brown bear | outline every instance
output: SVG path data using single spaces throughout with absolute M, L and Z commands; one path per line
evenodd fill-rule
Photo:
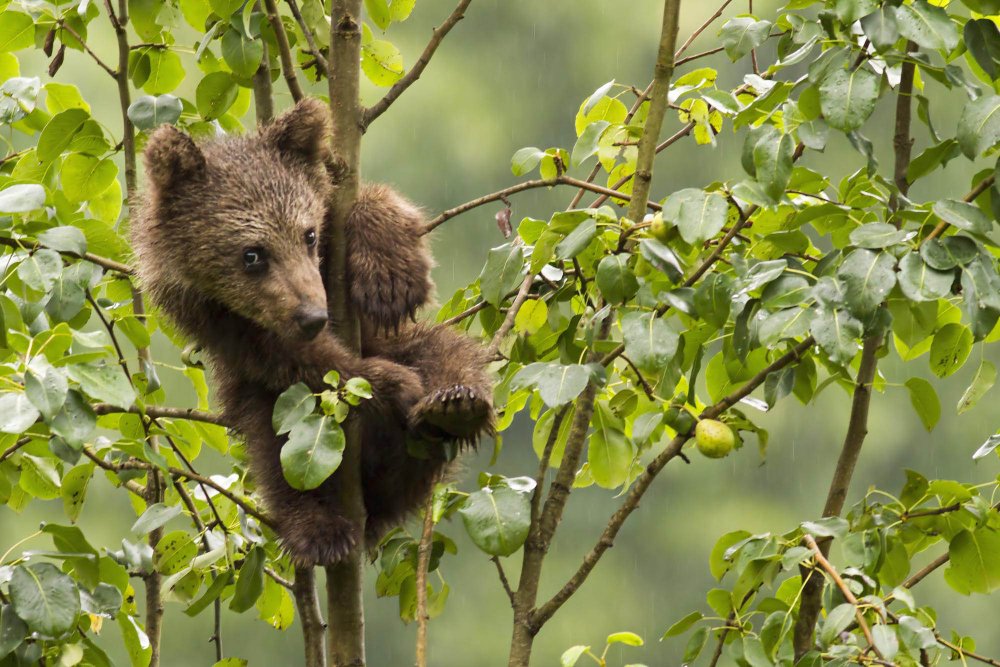
M 422 216 L 415 206 L 384 185 L 363 186 L 347 224 L 349 292 L 364 334 L 362 355 L 347 349 L 329 327 L 322 253 L 327 204 L 333 186 L 328 171 L 329 111 L 319 100 L 304 100 L 255 135 L 217 139 L 199 145 L 171 125 L 154 131 L 144 151 L 149 188 L 135 214 L 131 232 L 140 284 L 181 331 L 207 351 L 225 418 L 246 438 L 251 473 L 284 546 L 297 565 L 330 564 L 343 558 L 364 533 L 368 546 L 421 505 L 450 466 L 448 453 L 492 430 L 492 388 L 483 347 L 448 327 L 408 322 L 429 296 L 431 259 L 421 233 Z M 338 472 L 313 491 L 297 492 L 284 480 L 279 455 L 284 440 L 271 427 L 275 399 L 293 383 L 303 382 L 316 392 L 326 389 L 323 376 L 336 369 L 342 381 L 359 376 L 371 382 L 373 398 L 362 402 L 349 418 L 362 420 L 362 479 L 368 524 L 353 526 L 337 503 Z M 414 442 L 425 451 L 422 457 L 412 455 Z

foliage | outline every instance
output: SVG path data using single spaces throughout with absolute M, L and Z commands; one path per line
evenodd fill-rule
M 725 19 L 717 39 L 743 82 L 729 89 L 727 73 L 683 59 L 665 99 L 612 80 L 583 99 L 574 118 L 575 146 L 520 149 L 511 160 L 513 175 L 540 177 L 462 208 L 494 202 L 523 189 L 572 185 L 580 190 L 567 210 L 521 220 L 511 241 L 490 251 L 480 276 L 445 302 L 435 317 L 467 329 L 497 354 L 497 453 L 515 418 L 530 418 L 541 470 L 533 478 L 480 474 L 477 488 L 439 487 L 428 507 L 423 538 L 399 528 L 384 539 L 375 560 L 377 594 L 398 597 L 401 619 L 423 622 L 441 612 L 449 596 L 441 567 L 458 549 L 441 527 L 468 532 L 474 544 L 494 560 L 515 611 L 511 664 L 526 664 L 532 637 L 582 585 L 665 464 L 697 451 L 692 440 L 698 420 L 721 420 L 735 433 L 735 456 L 748 456 L 747 439 L 766 455 L 768 433 L 754 424 L 753 413 L 794 399 L 820 410 L 838 386 L 855 399 L 844 450 L 861 448 L 870 391 L 906 392 L 922 425 L 931 432 L 941 417 L 938 383 L 975 358 L 979 369 L 955 410 L 961 415 L 983 399 L 997 378 L 984 350 L 1000 337 L 1000 288 L 994 226 L 1000 205 L 992 158 L 1000 138 L 1000 4 L 990 1 L 793 0 L 767 19 L 743 14 Z M 15 512 L 36 501 L 62 499 L 66 523 L 44 525 L 35 537 L 52 542 L 51 550 L 7 551 L 0 563 L 0 664 L 111 664 L 96 638 L 106 619 L 118 623 L 132 665 L 156 663 L 158 636 L 146 637 L 154 618 L 134 603 L 137 583 L 190 614 L 251 612 L 283 631 L 296 615 L 290 582 L 296 575 L 253 497 L 240 443 L 210 411 L 210 387 L 197 356 L 155 312 L 147 312 L 128 266 L 128 205 L 137 188 L 135 154 L 155 126 L 174 123 L 196 137 L 242 132 L 251 103 L 265 115 L 272 81 L 320 80 L 329 73 L 330 22 L 323 3 L 147 2 L 46 4 L 0 0 L 0 123 L 9 130 L 9 150 L 0 167 L 0 322 L 0 500 Z M 707 592 L 707 608 L 684 615 L 664 636 L 688 636 L 684 662 L 727 660 L 740 665 L 934 664 L 975 654 L 975 639 L 939 625 L 935 610 L 912 589 L 939 568 L 958 595 L 988 594 L 1000 587 L 1000 519 L 996 511 L 997 480 L 934 480 L 911 470 L 898 494 L 874 488 L 841 519 L 841 503 L 781 534 L 728 533 L 720 538 L 708 566 L 725 587 Z M 372 397 L 366 382 L 329 376 L 330 389 L 316 396 L 301 384 L 289 388 L 274 407 L 273 427 L 289 436 L 281 457 L 286 480 L 297 489 L 313 489 L 339 467 L 346 443 L 341 425 L 350 406 Z M 624 212 L 631 200 L 644 137 L 659 138 L 650 108 L 668 101 L 679 128 L 656 152 L 688 137 L 709 151 L 723 131 L 741 136 L 743 179 L 681 189 L 648 202 L 649 216 L 630 220 Z M 552 598 L 538 600 L 538 579 L 567 501 L 580 487 L 596 487 L 621 497 L 598 542 Z M 377 86 L 391 87 L 385 105 L 366 110 L 366 127 L 408 86 L 406 58 L 383 34 L 415 11 L 413 0 L 366 0 L 359 69 Z M 119 545 L 94 545 L 77 526 L 91 483 L 110 483 L 131 499 L 137 519 Z M 121 130 L 98 120 L 76 86 L 57 80 L 66 53 L 91 60 L 118 86 Z M 968 171 L 969 191 L 933 201 L 914 200 L 909 186 L 938 176 L 946 167 Z M 895 112 L 897 132 L 893 165 L 886 169 L 864 132 L 872 114 Z M 587 658 L 605 665 L 611 645 L 642 645 L 637 634 L 609 635 L 601 655 L 582 644 L 565 651 L 563 665 Z M 854 170 L 829 174 L 821 153 L 841 142 L 856 150 Z M 936 123 L 934 85 L 962 104 L 956 129 Z M 199 399 L 191 409 L 173 403 L 160 376 L 185 377 Z M 51 59 L 47 78 L 21 71 L 18 53 L 34 49 Z M 208 477 L 196 471 L 205 446 L 228 456 L 229 469 Z M 112 66 L 89 48 L 111 26 L 120 58 Z M 520 556 L 520 581 L 512 588 L 500 559 Z M 168 362 L 149 354 L 154 335 L 172 343 Z M 418 74 L 447 30 L 440 29 L 410 72 Z M 911 155 L 911 105 L 921 126 L 918 155 Z M 805 607 L 811 598 L 824 610 L 815 634 Z M 994 460 L 1000 437 L 993 435 L 974 454 Z M 898 375 L 883 375 L 876 365 L 888 356 L 900 361 Z M 448 211 L 428 224 L 431 230 L 458 213 Z M 834 563 L 827 559 L 831 541 L 841 546 Z M 926 554 L 942 554 L 921 571 Z

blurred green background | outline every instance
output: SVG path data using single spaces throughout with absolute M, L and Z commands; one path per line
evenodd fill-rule
M 523 146 L 573 146 L 573 117 L 582 100 L 608 79 L 644 87 L 651 76 L 662 6 L 658 0 L 533 2 L 477 0 L 446 40 L 419 82 L 371 127 L 364 143 L 363 172 L 367 179 L 391 183 L 433 213 L 516 182 L 509 169 L 510 155 Z M 676 461 L 663 473 L 587 583 L 538 636 L 533 665 L 557 665 L 560 653 L 573 644 L 593 644 L 599 651 L 608 633 L 628 629 L 646 638 L 645 647 L 611 651 L 609 664 L 678 665 L 685 639 L 657 641 L 668 626 L 694 608 L 705 609 L 704 595 L 714 584 L 707 567 L 708 554 L 718 536 L 735 529 L 782 532 L 819 515 L 845 429 L 848 396 L 832 386 L 811 407 L 785 401 L 773 414 L 751 415 L 772 432 L 766 461 L 757 456 L 755 443 L 722 462 L 693 456 L 690 466 Z M 933 434 L 924 432 L 902 385 L 914 367 L 929 375 L 923 360 L 905 372 L 894 355 L 881 366 L 890 388 L 875 397 L 869 438 L 855 475 L 850 504 L 874 484 L 896 492 L 910 467 L 930 477 L 988 482 L 1000 472 L 996 456 L 974 464 L 970 454 L 998 425 L 990 413 L 996 393 L 959 420 L 953 408 L 978 364 L 972 363 L 940 385 L 944 416 Z M 460 523 L 440 527 L 459 544 L 459 556 L 444 559 L 442 572 L 452 589 L 445 612 L 430 623 L 430 663 L 442 667 L 506 665 L 511 613 L 490 561 L 469 542 Z M 478 275 L 488 249 L 503 242 L 492 217 L 499 206 L 486 206 L 448 222 L 433 234 L 440 300 Z M 619 502 L 611 492 L 595 488 L 575 491 L 542 578 L 542 599 L 554 592 L 577 566 Z M 698 147 L 688 138 L 660 155 L 652 193 L 658 198 L 677 189 L 742 176 L 738 157 L 743 138 L 725 127 L 716 147 Z M 982 596 L 963 598 L 945 587 L 940 570 L 917 589 L 917 599 L 938 606 L 940 627 L 976 636 L 980 653 L 1000 654 L 1000 635 L 996 634 L 997 600 Z M 297 625 L 281 633 L 248 614 L 223 614 L 225 655 L 248 658 L 251 665 L 300 664 L 301 636 Z M 399 621 L 395 599 L 377 600 L 370 578 L 367 623 L 370 666 L 412 665 L 415 628 Z M 165 665 L 211 665 L 211 613 L 190 620 L 176 603 L 167 606 L 163 652 Z M 125 496 L 100 479 L 93 484 L 81 522 L 94 543 L 114 549 L 136 516 Z M 117 98 L 108 79 L 87 58 L 73 52 L 56 80 L 78 84 L 99 117 L 119 135 Z M 417 58 L 431 31 L 453 8 L 452 0 L 420 0 L 411 19 L 388 33 L 410 64 Z M 35 532 L 40 521 L 65 522 L 59 500 L 33 503 L 23 515 L 0 510 L 0 550 Z M 531 423 L 523 417 L 505 434 L 503 450 L 493 470 L 510 475 L 533 474 L 537 463 L 530 445 Z M 916 200 L 964 194 L 976 169 L 960 158 L 932 182 L 913 188 Z M 544 218 L 567 205 L 572 189 L 516 195 L 512 221 L 528 216 Z M 836 180 L 864 163 L 842 139 L 806 162 Z M 891 98 L 886 98 L 863 132 L 874 141 L 884 168 L 891 163 Z M 953 128 L 965 95 L 928 82 L 935 123 Z M 717 3 L 688 1 L 683 5 L 681 40 L 715 10 Z M 739 82 L 749 64 L 716 56 L 699 62 L 721 68 L 720 85 Z M 491 445 L 466 459 L 464 488 L 490 463 Z M 90 43 L 99 54 L 113 60 L 112 34 L 95 22 Z M 193 400 L 184 379 L 164 374 L 167 392 L 179 406 Z M 46 64 L 33 53 L 21 53 L 23 76 L 44 75 Z M 716 46 L 717 23 L 695 42 L 690 53 Z M 106 625 L 107 645 L 122 659 L 117 627 Z M 928 144 L 927 127 L 915 122 L 916 152 Z M 756 15 L 770 19 L 779 4 L 757 1 Z M 275 82 L 278 105 L 286 108 L 291 101 L 281 79 Z M 160 337 L 156 357 L 171 362 L 173 348 Z M 510 578 L 517 579 L 518 553 L 505 562 Z M 383 92 L 366 84 L 364 102 L 371 104 Z M 48 548 L 47 539 L 35 538 L 17 549 Z M 668 115 L 664 137 L 681 127 L 675 115 Z

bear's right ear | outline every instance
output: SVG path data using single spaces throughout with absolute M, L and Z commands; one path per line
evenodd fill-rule
M 179 183 L 199 178 L 204 172 L 206 164 L 204 155 L 191 138 L 171 125 L 163 125 L 154 132 L 148 141 L 144 153 L 144 159 L 147 175 L 154 186 L 162 190 L 167 190 Z
M 324 161 L 329 151 L 330 129 L 330 113 L 327 105 L 315 98 L 304 98 L 292 108 L 279 116 L 263 130 L 261 136 L 263 140 L 287 158 L 302 160 L 310 164 Z

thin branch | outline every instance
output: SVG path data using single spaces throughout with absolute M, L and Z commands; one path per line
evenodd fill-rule
M 658 154 L 692 132 L 695 126 L 695 122 L 689 122 L 676 133 L 656 146 L 655 154 Z M 610 189 L 617 190 L 633 179 L 635 173 L 631 173 L 622 177 L 612 185 Z M 597 207 L 604 203 L 609 197 L 606 195 L 602 195 L 589 205 L 592 208 Z
M 552 187 L 558 185 L 566 185 L 601 194 L 604 202 L 609 196 L 631 202 L 631 196 L 625 193 L 564 175 L 560 175 L 552 179 L 537 179 L 526 181 L 487 195 L 482 196 L 443 212 L 425 224 L 423 234 L 428 233 L 446 221 L 468 211 L 492 202 L 504 200 L 508 196 L 527 190 L 544 187 Z M 657 212 L 663 208 L 655 202 L 647 202 L 647 207 Z
M 95 463 L 99 467 L 110 472 L 116 473 L 120 470 L 112 464 L 102 459 L 91 449 L 85 446 L 82 450 L 85 456 Z M 137 483 L 133 480 L 126 480 L 122 485 L 138 497 L 145 499 L 147 495 L 147 491 L 145 487 Z
M 497 556 L 492 556 L 490 560 L 495 564 L 501 584 L 512 606 L 515 604 L 515 595 L 510 585 L 508 578 L 501 562 Z
M 503 322 L 493 337 L 491 342 L 487 349 L 486 354 L 487 358 L 491 358 L 495 356 L 504 338 L 513 328 L 517 313 L 527 297 L 534 280 L 534 274 L 529 271 L 523 280 L 512 304 L 507 313 Z
M 296 0 L 286 0 L 292 14 L 302 31 L 309 46 L 312 55 L 316 62 L 317 67 L 324 76 L 328 76 L 329 72 L 328 63 L 318 47 L 313 32 L 303 18 Z
M 127 276 L 133 273 L 131 267 L 117 261 L 87 252 L 81 254 L 69 251 L 61 250 L 57 250 L 59 254 L 73 259 L 84 260 L 95 264 L 107 270 L 116 272 Z M 26 250 L 30 252 L 42 248 L 47 248 L 43 244 L 35 242 L 25 242 L 20 239 L 16 239 L 5 237 L 0 237 L 0 245 L 22 250 Z
M 918 584 L 926 577 L 939 568 L 949 562 L 950 558 L 950 553 L 944 553 L 923 568 L 906 579 L 901 585 L 904 588 L 909 589 Z
M 283 587 L 291 591 L 294 589 L 294 582 L 283 577 L 270 567 L 265 567 L 264 571 L 270 578 Z
M 269 49 L 266 40 L 261 40 L 263 50 L 261 62 L 253 76 L 253 88 L 256 122 L 259 127 L 270 123 L 274 116 L 273 88 L 271 78 Z M 261 9 L 260 0 L 256 0 L 254 9 L 260 13 Z
M 939 633 L 935 632 L 935 636 L 939 644 L 953 651 L 960 656 L 964 657 L 968 657 L 979 662 L 996 667 L 1000 667 L 1000 661 L 989 658 L 967 650 L 941 637 Z
M 433 542 L 434 524 L 433 512 L 434 504 L 434 498 L 432 493 L 428 498 L 424 510 L 424 518 L 422 532 L 417 551 L 417 567 L 415 575 L 416 583 L 416 613 L 417 629 L 415 667 L 427 667 L 427 628 L 429 617 L 427 606 L 427 578 Z
M 833 566 L 827 559 L 813 537 L 807 534 L 802 539 L 813 552 L 813 557 L 818 565 L 828 574 L 840 590 L 846 601 L 854 606 L 855 617 L 869 645 L 880 660 L 885 660 L 884 656 L 876 646 L 870 629 L 861 611 L 858 607 L 858 600 Z
M 658 474 L 669 461 L 679 456 L 684 445 L 691 437 L 690 433 L 677 435 L 667 446 L 646 468 L 633 484 L 621 505 L 612 516 L 599 539 L 585 557 L 579 568 L 555 595 L 532 614 L 532 624 L 536 629 L 541 627 L 576 591 L 585 581 L 602 556 L 613 544 L 616 536 L 627 518 L 639 505 L 640 501 Z M 701 413 L 700 419 L 715 418 L 747 396 L 764 383 L 768 376 L 800 360 L 805 352 L 814 344 L 814 340 L 810 337 L 762 370 L 739 389 Z
M 482 301 L 475 304 L 464 311 L 440 323 L 446 326 L 451 326 L 483 310 L 490 305 L 487 301 Z
M 26 436 L 19 439 L 12 445 L 5 450 L 0 456 L 0 463 L 6 460 L 22 448 L 31 442 L 31 438 Z
M 406 74 L 390 88 L 383 98 L 362 112 L 362 127 L 367 128 L 372 122 L 386 111 L 421 75 L 444 38 L 461 19 L 472 0 L 460 0 L 457 6 L 443 23 L 433 31 L 432 36 L 422 54 Z
M 864 342 L 859 369 L 856 379 L 848 427 L 844 442 L 829 489 L 823 517 L 839 516 L 843 508 L 853 473 L 868 431 L 868 417 L 872 394 L 872 385 L 877 369 L 877 353 L 882 343 L 882 335 L 868 337 Z M 796 620 L 793 642 L 797 660 L 812 648 L 814 630 L 822 605 L 822 579 L 804 571 L 802 576 L 804 581 L 799 614 Z M 830 540 L 824 540 L 822 546 L 827 554 L 830 547 Z
M 702 34 L 711 24 L 721 16 L 724 11 L 734 0 L 726 0 L 703 24 L 699 26 L 677 50 L 674 55 L 675 60 L 681 56 L 690 46 L 698 36 Z
M 210 546 L 207 535 L 208 530 L 202 518 L 185 486 L 174 477 L 173 485 L 179 496 L 189 513 L 201 539 L 203 549 L 206 553 L 210 550 Z M 216 662 L 223 660 L 224 654 L 222 642 L 221 617 L 221 598 L 217 596 L 213 602 L 214 620 L 214 632 L 209 640 L 215 644 L 216 654 Z M 213 582 L 219 575 L 213 565 L 211 578 Z
M 106 72 L 113 78 L 117 78 L 117 72 L 103 61 L 87 44 L 86 42 L 73 27 L 66 23 L 63 19 L 59 18 L 57 22 L 61 29 L 68 33 L 81 44 L 86 53 Z
M 974 186 L 961 200 L 967 203 L 971 203 L 995 183 L 995 175 L 992 173 Z M 948 222 L 942 220 L 921 242 L 921 244 L 931 239 L 939 237 L 949 226 Z
M 689 62 L 716 54 L 723 51 L 725 48 L 723 45 L 718 47 L 706 50 L 693 55 L 678 59 L 675 63 L 675 67 L 679 67 Z
M 292 58 L 290 45 L 275 0 L 263 0 L 268 20 L 275 35 L 275 41 L 278 47 L 282 71 L 290 93 L 294 101 L 298 102 L 305 96 L 297 78 L 294 64 Z
M 119 413 L 144 414 L 153 419 L 161 418 L 180 419 L 208 423 L 225 427 L 229 426 L 221 415 L 188 408 L 183 408 L 160 406 L 147 406 L 142 410 L 135 406 L 131 406 L 127 409 L 104 403 L 98 403 L 91 406 L 97 415 L 115 414 Z

